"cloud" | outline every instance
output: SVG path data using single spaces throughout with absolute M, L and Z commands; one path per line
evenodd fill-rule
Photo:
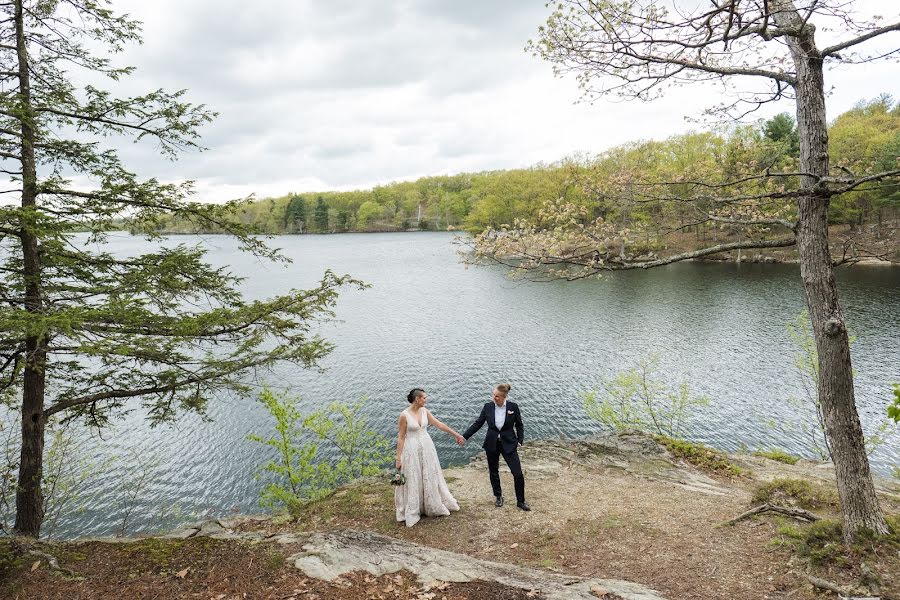
M 683 117 L 700 114 L 719 91 L 715 88 L 675 89 L 659 102 L 578 104 L 579 90 L 571 79 L 554 79 L 550 67 L 522 50 L 549 13 L 542 0 L 406 0 L 384 3 L 353 0 L 267 0 L 255 3 L 244 0 L 116 0 L 114 7 L 144 21 L 144 45 L 130 48 L 120 59 L 139 70 L 121 85 L 122 93 L 187 88 L 190 102 L 204 103 L 220 113 L 218 119 L 201 131 L 207 152 L 186 154 L 175 164 L 157 156 L 151 144 L 119 143 L 125 162 L 141 174 L 169 181 L 185 178 L 196 179 L 199 199 L 216 201 L 256 192 L 260 196 L 297 191 L 356 188 L 432 174 L 517 167 L 556 160 L 577 151 L 597 152 L 632 139 L 665 137 L 692 127 Z M 840 77 L 829 81 L 838 85 L 830 110 L 835 115 L 862 97 L 877 95 L 889 79 L 860 76 L 858 68 L 843 87 Z

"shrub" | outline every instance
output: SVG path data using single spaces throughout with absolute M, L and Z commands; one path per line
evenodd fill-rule
M 583 403 L 588 416 L 617 431 L 636 430 L 671 437 L 680 437 L 685 420 L 696 407 L 709 405 L 708 397 L 691 395 L 688 384 L 683 382 L 676 386 L 664 383 L 656 379 L 656 368 L 659 358 L 657 354 L 640 361 L 635 368 L 620 373 L 603 383 L 601 392 L 590 391 L 583 394 Z
M 393 458 L 388 439 L 368 429 L 366 420 L 360 413 L 362 401 L 349 406 L 333 402 L 327 409 L 311 413 L 304 417 L 296 407 L 296 399 L 274 394 L 269 390 L 264 390 L 259 399 L 275 420 L 275 434 L 267 439 L 253 434 L 247 437 L 251 440 L 265 445 L 275 450 L 277 457 L 261 467 L 273 479 L 260 492 L 260 504 L 267 507 L 285 506 L 292 515 L 296 515 L 304 504 L 322 498 L 344 483 L 362 477 L 380 474 Z
M 887 515 L 886 519 L 891 533 L 883 536 L 864 531 L 860 532 L 857 541 L 849 547 L 843 543 L 841 522 L 834 520 L 824 519 L 805 526 L 783 525 L 777 530 L 783 538 L 776 543 L 789 545 L 800 556 L 808 559 L 814 565 L 826 563 L 841 565 L 856 564 L 872 555 L 888 555 L 900 551 L 900 515 Z
M 800 479 L 776 478 L 757 487 L 752 498 L 752 503 L 757 504 L 767 503 L 782 506 L 798 506 L 805 509 L 813 509 L 825 506 L 837 506 L 838 502 L 834 492 L 813 486 L 809 481 Z

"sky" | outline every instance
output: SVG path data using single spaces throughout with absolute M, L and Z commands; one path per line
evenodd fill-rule
M 221 201 L 245 196 L 270 197 L 295 192 L 357 189 L 430 175 L 525 167 L 579 153 L 593 154 L 628 141 L 661 138 L 705 126 L 689 119 L 720 100 L 718 89 L 680 88 L 651 103 L 611 99 L 584 104 L 573 78 L 555 78 L 550 65 L 524 51 L 550 12 L 542 0 L 255 0 L 114 0 L 113 7 L 144 22 L 143 44 L 128 49 L 116 60 L 138 68 L 123 86 L 128 92 L 187 88 L 189 101 L 206 104 L 220 116 L 201 130 L 206 151 L 188 153 L 175 162 L 159 157 L 150 143 L 121 145 L 126 164 L 143 176 L 169 181 L 195 180 L 198 200 Z M 827 106 L 831 117 L 883 92 L 900 93 L 897 62 L 831 71 L 827 81 L 834 87 Z M 900 13 L 896 0 L 864 0 L 864 7 L 896 19 Z M 793 108 L 785 104 L 767 109 L 766 115 Z M 891 35 L 890 44 L 900 47 L 900 33 Z

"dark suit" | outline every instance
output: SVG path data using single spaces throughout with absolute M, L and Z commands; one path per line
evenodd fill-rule
M 507 400 L 505 404 L 506 413 L 505 420 L 501 428 L 497 428 L 495 418 L 495 402 L 489 402 L 485 404 L 479 416 L 462 436 L 467 439 L 476 433 L 486 422 L 488 427 L 483 446 L 486 452 L 490 479 L 494 495 L 498 497 L 502 496 L 499 473 L 499 458 L 501 453 L 513 476 L 517 502 L 525 502 L 524 485 L 524 478 L 517 450 L 518 445 L 524 443 L 524 429 L 518 404 Z

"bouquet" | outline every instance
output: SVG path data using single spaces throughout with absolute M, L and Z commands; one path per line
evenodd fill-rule
M 403 486 L 406 482 L 406 478 L 404 474 L 398 469 L 393 475 L 390 480 L 391 485 L 398 486 Z

